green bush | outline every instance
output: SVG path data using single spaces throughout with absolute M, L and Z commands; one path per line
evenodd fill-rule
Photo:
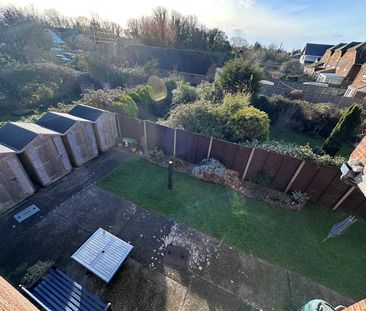
M 222 69 L 219 76 L 219 80 L 221 84 L 225 91 L 233 93 L 242 92 L 248 92 L 253 94 L 257 94 L 259 90 L 260 86 L 259 82 L 263 76 L 263 70 L 257 65 L 253 63 L 247 61 L 242 58 L 238 58 L 230 61 L 225 64 Z
M 196 88 L 190 85 L 187 82 L 183 81 L 179 81 L 176 88 L 172 92 L 173 96 L 172 101 L 172 105 L 174 106 L 182 104 L 184 104 L 196 101 L 198 98 L 198 94 Z
M 322 149 L 327 155 L 334 156 L 338 152 L 344 143 L 346 141 L 352 137 L 354 133 L 356 128 L 361 124 L 362 107 L 357 104 L 354 104 L 348 108 L 344 113 L 323 145 Z
M 151 111 L 152 109 L 152 105 L 154 105 L 154 101 L 151 97 L 149 91 L 149 86 L 147 85 L 142 85 L 144 86 L 139 86 L 129 91 L 128 94 L 134 100 L 137 105 L 139 109 L 139 113 L 138 114 L 139 118 L 144 119 L 148 119 Z
M 114 105 L 121 107 L 126 114 L 127 115 L 131 117 L 137 117 L 138 115 L 139 110 L 137 105 L 131 96 L 125 94 L 121 96 L 119 101 L 115 102 Z
M 172 109 L 169 117 L 166 121 L 167 126 L 182 128 L 191 131 L 201 133 L 223 139 L 226 139 L 234 142 L 238 142 L 255 139 L 263 141 L 268 139 L 269 129 L 269 120 L 267 114 L 251 106 L 250 105 L 250 94 L 227 94 L 222 104 L 214 104 L 210 102 L 201 100 L 193 103 L 179 105 Z
M 216 103 L 222 101 L 224 97 L 224 91 L 222 85 L 217 81 L 216 81 L 212 83 L 207 82 L 203 82 L 199 85 L 196 88 L 198 97 L 202 100 L 204 100 L 211 101 Z
M 228 139 L 235 142 L 239 142 L 255 140 L 264 141 L 268 140 L 269 132 L 269 126 L 270 122 L 268 116 L 265 112 L 261 111 L 256 108 L 251 106 L 247 106 L 239 109 L 235 112 L 228 115 L 227 127 L 228 129 Z

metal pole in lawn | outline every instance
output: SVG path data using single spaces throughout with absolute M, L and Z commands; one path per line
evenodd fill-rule
M 171 190 L 172 190 L 173 182 L 172 178 L 173 170 L 173 163 L 174 162 L 170 161 L 168 163 L 168 189 Z

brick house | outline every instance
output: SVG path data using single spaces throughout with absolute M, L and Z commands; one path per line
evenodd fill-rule
M 345 94 L 343 95 L 346 97 L 353 97 L 358 99 L 362 99 L 366 98 L 366 63 L 364 63 L 361 67 L 361 68 L 351 85 L 349 85 L 347 90 Z
M 346 53 L 344 55 L 337 64 L 335 73 L 338 75 L 345 77 L 341 86 L 347 86 L 351 84 L 355 79 L 360 70 L 362 65 L 366 62 L 366 42 L 362 42 L 352 47 L 347 49 Z
M 336 49 L 329 59 L 327 63 L 325 64 L 325 68 L 319 71 L 319 75 L 317 81 L 320 82 L 346 87 L 353 82 L 359 71 L 361 66 L 366 59 L 363 55 L 364 53 L 363 51 L 365 43 L 356 42 L 352 42 Z
M 340 43 L 338 44 L 333 46 L 327 49 L 326 51 L 320 60 L 312 64 L 308 65 L 304 68 L 304 73 L 315 77 L 318 71 L 326 69 L 326 66 L 337 49 L 347 44 L 345 43 Z

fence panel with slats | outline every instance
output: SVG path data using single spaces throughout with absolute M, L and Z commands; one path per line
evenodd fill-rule
M 162 150 L 163 150 L 164 154 L 169 155 L 173 155 L 174 151 L 174 129 L 154 123 L 149 121 L 145 121 L 146 123 L 147 146 L 148 149 L 151 150 L 157 147 Z
M 339 202 L 338 210 L 350 213 L 356 210 L 356 214 L 366 218 L 366 200 L 361 191 L 357 188 L 344 198 L 351 187 L 340 180 L 340 171 L 336 168 L 319 166 L 309 162 L 265 150 L 255 149 L 249 164 L 248 163 L 252 149 L 247 147 L 219 139 L 212 138 L 212 143 L 210 148 L 211 138 L 206 136 L 179 129 L 174 129 L 145 120 L 147 136 L 146 140 L 148 149 L 159 148 L 163 150 L 166 155 L 174 155 L 174 145 L 176 156 L 194 164 L 198 163 L 209 156 L 218 160 L 228 169 L 237 171 L 241 179 L 247 166 L 246 180 L 257 182 L 260 172 L 264 172 L 271 177 L 270 188 L 280 191 L 284 191 L 288 188 L 288 194 L 295 190 L 307 193 L 311 201 L 316 202 L 328 208 L 332 208 Z M 120 132 L 123 137 L 130 137 L 134 139 L 144 148 L 144 121 L 119 115 Z

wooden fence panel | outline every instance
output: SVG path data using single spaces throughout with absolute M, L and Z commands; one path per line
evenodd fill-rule
M 237 150 L 236 151 L 236 155 L 234 159 L 230 169 L 231 169 L 238 172 L 239 174 L 239 178 L 241 179 L 242 177 L 249 158 L 251 152 L 251 148 L 246 147 L 242 146 L 238 146 Z
M 147 146 L 151 150 L 157 147 L 162 150 L 163 150 L 164 154 L 169 155 L 173 155 L 174 151 L 174 129 L 164 126 L 148 121 L 146 121 Z
M 364 195 L 358 187 L 356 187 L 354 191 L 346 198 L 344 202 L 342 202 L 342 203 L 337 210 L 337 211 L 341 211 L 345 212 L 350 213 L 358 207 L 365 201 L 365 197 Z
M 290 189 L 289 188 L 290 192 L 295 191 L 300 191 L 304 192 L 316 174 L 319 169 L 320 168 L 310 162 L 306 162 L 304 166 L 301 170 L 299 174 L 293 183 Z
M 366 198 L 358 207 L 355 211 L 355 214 L 358 216 L 362 217 L 366 219 Z
M 328 186 L 320 198 L 319 197 L 318 203 L 324 206 L 329 208 L 333 208 L 336 203 L 343 197 L 350 188 L 350 186 L 349 186 L 340 180 L 341 173 L 337 171 L 336 172 L 336 176 Z
M 283 159 L 280 167 L 272 183 L 271 187 L 276 190 L 280 191 L 284 191 L 291 180 L 302 161 L 298 159 L 287 157 L 283 157 Z
M 210 141 L 209 137 L 193 133 L 188 132 L 183 130 L 177 129 L 176 138 L 176 155 L 184 160 L 194 164 L 198 163 L 202 160 L 207 158 L 208 149 Z
M 234 165 L 235 167 L 234 163 L 239 146 L 236 144 L 224 141 L 223 140 L 224 146 L 224 147 L 221 159 L 222 159 L 221 163 L 228 169 L 233 169 Z M 215 139 L 213 142 L 213 147 L 215 144 Z
M 246 179 L 250 181 L 256 182 L 258 177 L 258 173 L 262 170 L 265 163 L 267 159 L 269 152 L 264 150 L 256 149 L 254 152 L 253 157 L 248 170 L 247 174 L 245 178 Z
M 305 191 L 308 195 L 311 201 L 317 202 L 320 197 L 323 193 L 327 187 L 332 181 L 335 177 L 337 173 L 333 168 L 327 167 L 321 167 Z
M 214 138 L 212 142 L 211 152 L 210 157 L 215 159 L 223 163 L 223 157 L 225 146 L 225 142 L 221 140 L 217 139 Z
M 120 129 L 121 136 L 127 138 L 132 138 L 137 141 L 138 144 L 143 147 L 144 145 L 144 128 L 143 121 L 141 120 L 129 117 L 119 114 L 118 117 Z
M 272 178 L 272 180 L 271 185 L 281 165 L 282 161 L 284 158 L 284 156 L 277 153 L 272 152 L 268 152 L 268 155 L 265 163 L 262 170 Z

